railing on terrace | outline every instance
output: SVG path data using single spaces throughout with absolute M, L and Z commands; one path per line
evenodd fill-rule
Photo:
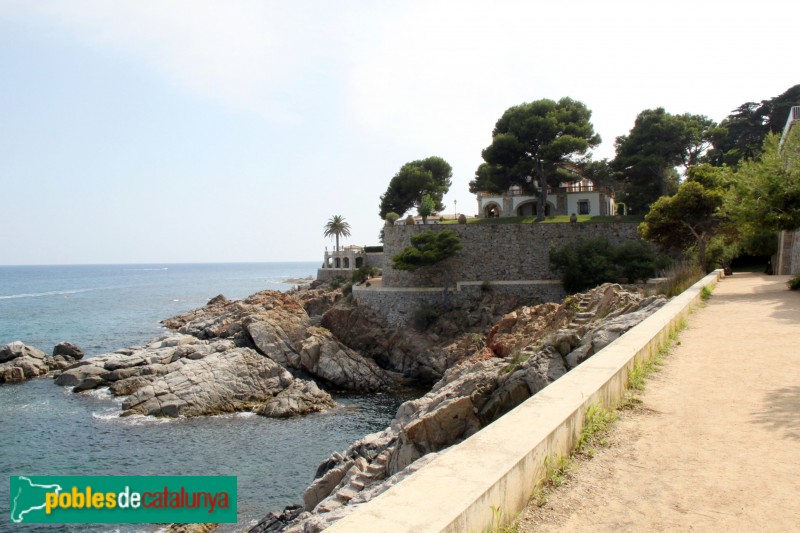
M 800 121 L 800 106 L 793 106 L 790 110 L 789 114 L 787 118 L 787 122 L 783 130 L 779 144 L 779 148 L 782 146 L 793 123 Z

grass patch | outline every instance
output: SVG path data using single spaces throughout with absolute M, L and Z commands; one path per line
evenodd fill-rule
M 530 355 L 529 353 L 522 353 L 521 350 L 515 349 L 517 350 L 512 351 L 512 359 L 508 365 L 501 370 L 501 374 L 507 374 L 513 372 L 517 368 L 523 363 L 527 361 Z
M 561 215 L 557 216 L 551 216 L 538 223 L 535 216 L 523 216 L 488 218 L 467 218 L 467 224 L 480 224 L 484 225 L 507 224 L 559 223 L 570 223 L 570 215 Z M 604 216 L 578 215 L 578 223 L 611 223 L 616 222 L 616 216 Z M 622 222 L 641 222 L 644 217 L 630 215 L 622 217 Z M 439 223 L 445 225 L 458 224 L 457 220 L 450 219 Z
M 708 301 L 711 297 L 716 284 L 712 284 L 714 283 L 704 286 L 701 292 L 701 299 L 704 301 Z
M 571 457 L 566 457 L 562 455 L 555 458 L 546 458 L 544 462 L 545 474 L 543 478 L 537 483 L 529 499 L 539 507 L 544 506 L 547 502 L 547 496 L 549 492 L 565 484 L 568 478 L 570 471 L 575 467 Z
M 612 423 L 617 420 L 617 415 L 612 411 L 595 404 L 590 406 L 586 412 L 585 421 L 578 444 L 576 448 L 576 452 L 593 457 L 596 447 L 604 447 L 608 446 L 608 442 L 607 438 L 610 432 Z
M 629 389 L 638 390 L 643 390 L 646 380 L 650 374 L 658 371 L 663 364 L 664 358 L 674 344 L 679 344 L 678 335 L 686 326 L 686 322 L 685 318 L 681 318 L 676 325 L 670 327 L 669 335 L 667 340 L 659 349 L 657 353 L 653 355 L 647 360 L 639 360 L 635 361 L 634 366 L 628 370 L 628 385 Z
M 492 514 L 492 522 L 490 526 L 483 529 L 483 533 L 518 533 L 519 529 L 519 523 L 515 520 L 506 520 L 504 511 L 495 505 L 491 506 Z
M 800 275 L 798 275 L 790 279 L 787 283 L 787 285 L 790 290 L 800 290 Z

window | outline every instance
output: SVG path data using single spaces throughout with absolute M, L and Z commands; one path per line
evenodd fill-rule
M 578 214 L 582 215 L 586 215 L 590 214 L 590 204 L 588 200 L 579 200 L 578 203 Z

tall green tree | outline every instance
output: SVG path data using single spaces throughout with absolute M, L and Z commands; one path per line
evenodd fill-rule
M 800 228 L 800 127 L 794 127 L 781 146 L 779 146 L 779 136 L 775 134 L 767 135 L 761 156 L 758 160 L 747 160 L 741 163 L 735 173 L 734 186 L 730 189 L 726 204 L 727 211 L 740 227 L 746 236 L 765 230 L 792 230 Z
M 678 166 L 691 166 L 700 162 L 719 130 L 715 122 L 706 116 L 689 114 L 675 115 L 666 112 L 663 107 L 641 111 L 628 135 L 616 137 L 616 156 L 611 165 L 621 178 L 623 199 L 633 213 L 645 213 L 650 204 L 659 197 L 674 194 L 677 190 L 679 181 Z
M 561 181 L 573 180 L 580 177 L 574 170 L 574 165 L 583 162 L 588 149 L 598 145 L 601 140 L 590 121 L 591 111 L 581 102 L 566 97 L 556 101 L 543 99 L 509 108 L 497 122 L 492 133 L 492 144 L 481 152 L 485 162 L 477 169 L 475 179 L 470 182 L 470 192 L 504 192 L 512 185 L 517 185 L 530 194 L 537 196 L 537 220 L 543 220 L 547 198 L 547 186 L 558 186 Z
M 760 102 L 747 102 L 735 109 L 720 123 L 721 129 L 713 140 L 713 149 L 709 151 L 708 158 L 711 163 L 718 166 L 725 165 L 734 166 L 745 160 L 756 160 L 761 153 L 766 137 L 769 133 L 780 134 L 785 126 L 791 106 L 800 105 L 800 84 L 792 86 L 780 95 Z
M 430 215 L 434 213 L 436 205 L 435 201 L 430 194 L 425 194 L 422 198 L 419 204 L 418 209 L 418 214 L 423 218 L 423 224 L 427 224 L 427 219 Z
M 335 237 L 335 241 L 336 251 L 339 252 L 339 241 L 340 237 L 348 237 L 351 235 L 350 230 L 351 229 L 349 223 L 345 221 L 344 217 L 340 215 L 333 215 L 328 221 L 323 228 L 325 237 Z
M 716 174 L 716 170 L 708 164 L 690 168 L 688 178 L 680 187 L 674 196 L 661 196 L 651 207 L 643 222 L 639 227 L 639 231 L 643 238 L 668 249 L 684 251 L 693 246 L 697 247 L 698 261 L 702 268 L 706 268 L 706 250 L 710 241 L 719 232 L 725 216 L 722 211 L 724 192 L 720 186 L 722 178 Z
M 388 212 L 394 212 L 402 216 L 410 209 L 419 205 L 425 195 L 430 195 L 435 203 L 435 210 L 441 211 L 445 208 L 441 201 L 451 185 L 452 167 L 441 157 L 434 156 L 414 161 L 404 164 L 398 172 L 391 180 L 386 191 L 380 198 L 380 216 L 383 220 Z

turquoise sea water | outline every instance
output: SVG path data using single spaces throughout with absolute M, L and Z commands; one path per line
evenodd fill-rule
M 309 484 L 319 463 L 334 451 L 340 451 L 365 434 L 385 428 L 405 397 L 393 395 L 362 396 L 350 395 L 336 397 L 339 407 L 325 413 L 287 420 L 274 420 L 247 414 L 168 420 L 143 417 L 118 418 L 119 402 L 103 391 L 76 395 L 54 384 L 47 377 L 20 384 L 0 385 L 0 497 L 0 531 L 37 531 L 44 526 L 19 527 L 8 522 L 10 475 L 238 475 L 239 524 L 222 527 L 222 531 L 241 530 L 270 511 L 301 501 L 302 492 Z M 78 344 L 91 356 L 148 341 L 164 332 L 158 320 L 205 304 L 208 299 L 220 293 L 238 299 L 263 289 L 288 290 L 287 279 L 313 275 L 318 263 L 265 263 L 253 264 L 48 266 L 0 267 L 0 345 L 19 339 L 49 353 L 55 343 L 65 340 Z M 48 531 L 155 531 L 155 526 L 98 525 L 94 526 L 49 526 Z

